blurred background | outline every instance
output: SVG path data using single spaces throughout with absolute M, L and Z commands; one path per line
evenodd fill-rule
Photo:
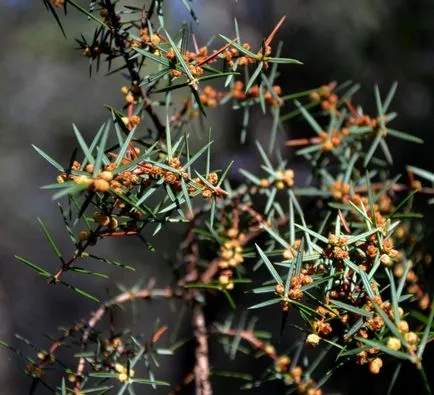
M 36 144 L 62 163 L 67 162 L 75 143 L 71 127 L 73 121 L 87 138 L 91 138 L 108 114 L 103 105 L 122 106 L 123 98 L 119 91 L 122 81 L 120 76 L 103 77 L 103 72 L 88 78 L 87 60 L 80 56 L 73 39 L 79 31 L 91 34 L 93 25 L 73 10 L 63 22 L 68 38 L 64 38 L 51 15 L 47 13 L 40 0 L 0 0 L 0 163 L 1 173 L 0 217 L 0 338 L 15 344 L 14 334 L 19 333 L 35 344 L 46 347 L 49 343 L 44 334 L 55 335 L 57 326 L 67 326 L 88 315 L 96 305 L 61 287 L 48 286 L 29 269 L 14 259 L 15 254 L 23 256 L 52 271 L 59 265 L 37 225 L 36 217 L 41 217 L 57 239 L 66 256 L 72 252 L 56 203 L 51 201 L 51 193 L 38 188 L 53 182 L 56 173 L 30 146 Z M 275 39 L 284 41 L 283 56 L 302 60 L 303 66 L 281 65 L 279 82 L 285 94 L 308 89 L 335 80 L 340 82 L 352 80 L 363 85 L 356 100 L 368 109 L 374 109 L 373 86 L 378 83 L 382 92 L 386 92 L 395 80 L 400 86 L 391 108 L 400 115 L 393 123 L 394 128 L 419 136 L 425 140 L 425 145 L 391 142 L 397 172 L 408 164 L 434 171 L 432 158 L 434 113 L 434 1 L 428 0 L 381 2 L 369 0 L 350 1 L 344 0 L 226 0 L 212 1 L 196 0 L 192 4 L 201 22 L 194 30 L 201 45 L 217 32 L 234 37 L 234 17 L 239 21 L 242 39 L 257 46 L 284 14 L 288 17 Z M 213 127 L 215 168 L 221 167 L 233 159 L 239 167 L 249 168 L 257 160 L 253 140 L 267 138 L 270 121 L 253 115 L 247 145 L 239 146 L 239 114 L 224 110 L 210 111 L 207 122 Z M 107 242 L 99 249 L 103 255 L 135 266 L 145 282 L 154 276 L 160 286 L 170 279 L 170 267 L 163 261 L 172 254 L 173 239 L 180 238 L 181 230 L 172 226 L 164 240 L 151 240 L 158 250 L 153 253 L 143 249 L 143 245 L 133 240 L 126 242 Z M 28 392 L 30 381 L 22 375 L 23 362 L 0 347 L 0 395 L 20 395 Z M 362 379 L 356 389 L 350 376 L 344 370 L 330 386 L 327 393 L 352 394 L 366 392 L 382 394 L 392 371 L 387 368 L 375 388 L 365 388 Z M 189 370 L 184 366 L 192 361 L 191 351 L 188 347 L 173 358 L 167 358 L 158 374 L 158 378 L 179 379 Z M 157 303 L 143 306 L 144 315 L 136 325 L 148 331 L 149 319 L 160 317 L 163 324 L 173 324 L 170 308 L 179 310 L 177 305 L 167 308 Z M 92 292 L 102 300 L 118 292 L 109 280 L 83 279 L 81 275 L 74 284 Z M 241 358 L 238 364 L 229 365 L 218 349 L 212 348 L 219 369 L 260 372 L 264 365 Z M 181 0 L 166 0 L 170 27 L 191 20 Z M 266 329 L 278 336 L 279 322 L 271 323 L 265 309 L 259 317 L 258 329 Z M 116 277 L 116 282 L 131 286 L 138 279 L 119 270 L 106 270 L 106 274 Z M 228 379 L 215 388 L 215 393 L 237 393 L 241 383 Z M 307 127 L 298 122 L 286 127 L 287 136 L 302 137 Z M 216 306 L 209 306 L 209 314 L 220 320 L 228 310 Z M 278 345 L 282 350 L 290 346 L 294 339 L 284 335 Z M 427 211 L 428 230 L 433 229 L 432 211 Z M 140 393 L 156 393 L 149 387 L 143 387 Z M 241 295 L 241 306 L 251 301 Z M 45 394 L 46 390 L 40 388 L 38 393 Z M 188 316 L 184 330 L 188 330 Z M 131 0 L 128 4 L 142 3 Z

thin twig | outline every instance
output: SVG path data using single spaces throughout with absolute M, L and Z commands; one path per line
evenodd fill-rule
M 269 357 L 273 360 L 277 360 L 279 357 L 274 348 L 269 349 L 267 353 L 266 348 L 268 344 L 256 337 L 252 331 L 246 330 L 237 330 L 229 328 L 227 329 L 221 329 L 214 328 L 211 333 L 214 333 L 234 337 L 239 337 L 244 340 L 251 344 L 256 349 L 265 353 Z
M 115 41 L 118 46 L 127 67 L 132 83 L 135 81 L 139 84 L 141 79 L 137 66 L 137 59 L 131 59 L 125 48 L 126 37 L 120 33 L 121 26 L 116 13 L 114 4 L 110 0 L 106 0 L 105 7 L 108 13 L 108 18 L 110 21 L 111 28 Z M 158 116 L 154 111 L 152 104 L 152 101 L 142 89 L 139 89 L 139 93 L 143 99 L 143 107 L 153 122 L 161 138 L 165 139 L 166 128 Z
M 193 309 L 193 317 L 192 319 L 194 335 L 196 342 L 195 357 L 196 361 L 194 369 L 195 383 L 196 388 L 195 391 L 196 395 L 212 395 L 213 392 L 209 378 L 210 374 L 208 352 L 208 340 L 205 316 L 204 314 L 202 305 L 196 302 Z
M 149 288 L 145 288 L 137 291 L 127 291 L 118 295 L 100 306 L 87 322 L 86 326 L 81 339 L 81 344 L 82 352 L 86 351 L 89 338 L 92 331 L 110 308 L 136 299 L 176 298 L 183 298 L 185 294 L 183 290 L 174 290 L 170 288 L 157 289 Z M 75 394 L 80 395 L 80 390 L 81 382 L 86 364 L 86 357 L 80 357 L 75 374 L 75 386 L 74 390 Z

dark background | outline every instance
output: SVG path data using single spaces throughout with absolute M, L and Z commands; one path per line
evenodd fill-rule
M 37 0 L 0 0 L 0 187 L 0 338 L 12 342 L 14 333 L 19 333 L 41 346 L 49 344 L 43 334 L 54 335 L 56 326 L 69 325 L 90 313 L 95 305 L 60 287 L 49 287 L 28 268 L 14 260 L 13 254 L 21 255 L 52 271 L 57 267 L 57 262 L 38 227 L 36 217 L 41 217 L 56 236 L 66 255 L 70 253 L 70 246 L 55 203 L 51 201 L 50 192 L 40 190 L 39 186 L 53 182 L 56 173 L 31 149 L 31 143 L 41 147 L 60 161 L 67 161 L 74 145 L 71 123 L 76 123 L 84 135 L 90 138 L 108 115 L 102 105 L 122 106 L 121 77 L 104 77 L 102 73 L 89 80 L 86 60 L 74 49 L 77 32 L 92 32 L 93 25 L 72 10 L 64 24 L 69 40 L 64 39 L 51 16 Z M 424 0 L 382 2 L 371 0 L 348 1 L 298 0 L 233 0 L 205 1 L 192 2 L 201 22 L 200 26 L 194 28 L 203 44 L 212 34 L 234 35 L 233 18 L 238 18 L 243 41 L 250 41 L 255 48 L 284 14 L 288 18 L 275 39 L 285 42 L 283 55 L 303 61 L 303 66 L 282 65 L 279 82 L 285 94 L 307 89 L 335 80 L 360 82 L 363 88 L 357 95 L 358 102 L 368 109 L 374 109 L 373 86 L 378 83 L 382 92 L 386 92 L 394 81 L 398 81 L 399 89 L 391 108 L 400 114 L 393 124 L 394 128 L 414 134 L 426 140 L 423 145 L 391 142 L 397 172 L 409 164 L 433 171 L 432 148 L 433 144 L 434 56 L 434 1 Z M 247 146 L 239 147 L 239 117 L 226 110 L 210 112 L 207 122 L 213 127 L 215 168 L 235 159 L 240 167 L 250 167 L 257 159 L 252 140 L 267 140 L 270 123 L 259 116 L 253 116 Z M 145 281 L 154 276 L 161 286 L 170 279 L 170 268 L 163 262 L 164 255 L 172 256 L 173 240 L 181 235 L 178 227 L 168 229 L 167 238 L 154 241 L 158 252 L 152 253 L 144 250 L 141 244 L 129 239 L 128 243 L 106 242 L 102 249 L 103 255 L 135 265 Z M 22 374 L 22 362 L 0 347 L 0 395 L 18 395 L 27 393 L 29 382 Z M 329 393 L 353 394 L 366 392 L 382 394 L 392 371 L 388 366 L 373 387 L 365 387 L 363 377 L 355 382 L 347 369 L 342 372 L 329 389 Z M 175 358 L 166 358 L 158 377 L 176 379 L 186 372 L 185 365 L 190 359 L 188 347 Z M 80 279 L 73 282 L 103 299 L 118 292 L 109 280 Z M 165 325 L 173 323 L 169 310 L 159 303 L 145 306 L 138 327 L 149 331 L 149 318 L 160 317 Z M 180 0 L 167 0 L 169 26 L 177 26 L 184 20 L 191 21 Z M 257 328 L 270 330 L 277 336 L 278 319 L 269 311 L 263 310 Z M 236 393 L 240 383 L 228 379 L 214 389 L 216 393 Z M 116 282 L 131 286 L 138 276 L 126 275 L 123 271 L 111 270 Z M 288 135 L 303 136 L 307 127 L 296 122 L 285 128 Z M 213 349 L 219 370 L 227 370 L 232 367 L 217 349 Z M 225 308 L 211 305 L 207 312 L 220 320 L 228 312 Z M 247 372 L 251 359 L 242 358 L 235 370 Z M 277 346 L 283 350 L 291 345 L 294 339 L 285 335 Z M 426 208 L 429 231 L 432 227 L 432 210 Z M 262 368 L 261 363 L 253 362 L 252 368 L 257 374 Z M 366 370 L 353 368 L 353 372 L 363 375 Z M 419 380 L 411 370 L 412 385 Z M 141 393 L 152 393 L 150 388 L 144 386 Z

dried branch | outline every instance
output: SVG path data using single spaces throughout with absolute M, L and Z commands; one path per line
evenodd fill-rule
M 203 307 L 198 303 L 195 303 L 193 310 L 193 315 L 192 320 L 194 335 L 196 340 L 195 357 L 196 361 L 194 369 L 195 381 L 196 387 L 195 391 L 196 395 L 211 395 L 213 392 L 209 378 L 210 374 L 208 351 L 208 339 L 205 316 L 203 311 Z
M 127 291 L 118 295 L 112 299 L 106 302 L 97 309 L 88 320 L 81 339 L 81 346 L 82 352 L 86 351 L 89 338 L 90 335 L 98 323 L 104 316 L 110 308 L 138 299 L 142 299 L 146 300 L 163 298 L 167 299 L 174 298 L 178 298 L 182 299 L 186 296 L 183 290 L 174 290 L 171 288 L 156 289 L 152 288 L 146 288 L 136 291 Z M 75 386 L 74 390 L 77 395 L 81 394 L 80 390 L 81 382 L 84 373 L 86 362 L 86 357 L 80 357 L 75 374 Z

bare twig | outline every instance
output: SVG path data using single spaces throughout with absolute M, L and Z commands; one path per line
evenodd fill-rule
M 239 337 L 244 340 L 251 344 L 256 349 L 263 352 L 267 355 L 273 360 L 278 360 L 278 355 L 274 348 L 267 348 L 268 344 L 256 337 L 252 331 L 246 330 L 237 330 L 229 328 L 227 329 L 221 329 L 213 328 L 212 333 L 224 335 L 234 337 Z
M 135 291 L 127 291 L 118 295 L 100 306 L 87 322 L 86 328 L 83 333 L 81 341 L 81 347 L 83 352 L 86 350 L 90 334 L 97 324 L 111 307 L 137 299 L 177 298 L 182 298 L 186 295 L 183 290 L 178 290 L 176 291 L 170 288 L 157 289 L 151 288 L 146 288 Z M 83 375 L 86 364 L 86 357 L 80 357 L 75 374 L 75 386 L 74 391 L 76 395 L 80 394 L 81 379 Z
M 213 392 L 209 378 L 210 374 L 209 368 L 208 349 L 208 338 L 205 318 L 202 305 L 196 303 L 193 309 L 193 317 L 192 319 L 194 334 L 196 341 L 196 347 L 195 351 L 196 363 L 194 369 L 196 391 L 196 395 L 211 395 Z

